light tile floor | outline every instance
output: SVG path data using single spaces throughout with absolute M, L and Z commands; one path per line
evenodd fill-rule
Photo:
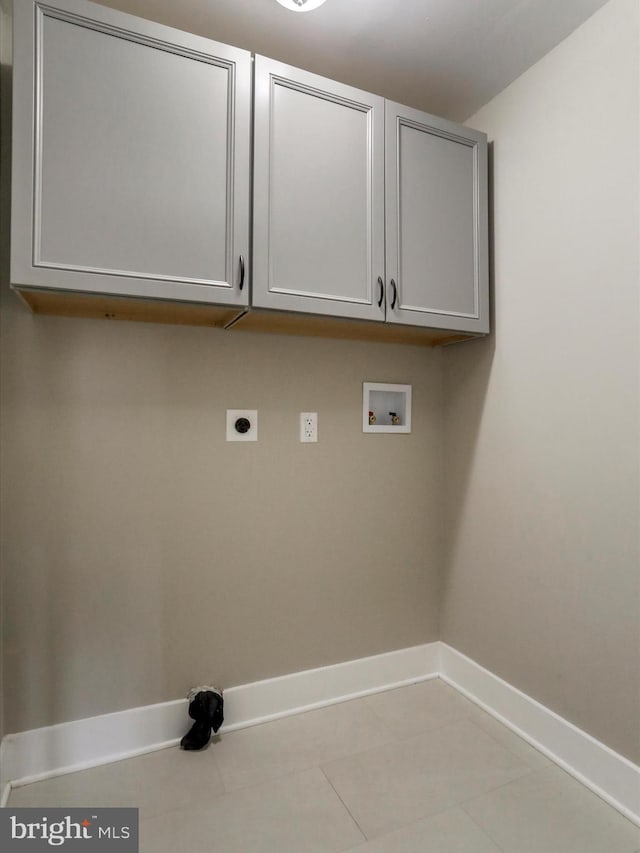
M 140 809 L 140 853 L 300 853 L 328 851 L 367 853 L 640 853 L 640 830 L 545 757 L 439 679 L 433 680 L 219 736 L 201 753 L 187 753 L 175 748 L 13 789 L 9 806 L 134 806 Z

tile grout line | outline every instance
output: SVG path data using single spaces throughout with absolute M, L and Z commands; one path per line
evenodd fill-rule
M 390 736 L 389 745 L 394 744 L 399 745 L 408 741 L 439 731 L 448 727 L 464 721 L 470 722 L 499 747 L 513 755 L 525 764 L 524 760 L 503 744 L 496 740 L 493 736 L 486 732 L 478 725 L 474 723 L 471 713 L 467 714 L 459 719 L 440 723 L 438 725 L 417 731 L 403 737 L 398 734 L 396 728 L 388 724 L 372 705 L 371 697 L 358 697 L 349 701 L 355 703 L 365 703 L 369 710 Z M 214 765 L 223 787 L 223 792 L 221 796 L 228 794 L 234 794 L 240 791 L 256 787 L 263 784 L 268 781 L 273 781 L 286 778 L 296 774 L 306 772 L 315 768 L 319 769 L 327 780 L 364 836 L 365 840 L 369 840 L 360 826 L 353 816 L 326 774 L 322 765 L 313 763 L 291 769 L 277 775 L 270 780 L 262 780 L 247 784 L 243 784 L 238 787 L 229 787 L 225 780 L 225 776 L 218 764 L 214 758 Z M 349 751 L 343 755 L 332 758 L 328 763 L 345 759 L 354 758 L 361 755 L 365 755 L 374 750 L 380 748 L 379 743 L 354 752 Z M 533 769 L 527 766 L 527 771 L 517 778 L 521 778 L 532 772 L 537 772 L 538 769 Z M 414 685 L 406 685 L 396 690 L 404 690 Z M 312 713 L 325 709 L 313 709 L 306 713 Z M 235 731 L 227 732 L 227 736 L 233 736 Z M 461 695 L 456 688 L 452 688 L 456 694 Z M 271 722 L 280 722 L 278 721 L 268 721 Z M 221 736 L 224 737 L 224 731 Z M 508 784 L 511 782 L 507 782 L 503 784 Z
M 485 791 L 467 798 L 458 803 L 459 807 L 472 817 L 466 810 L 465 805 L 473 802 L 487 795 L 492 794 L 521 780 L 536 774 L 541 774 L 547 772 L 555 766 L 550 767 L 546 767 L 535 769 L 528 768 L 528 772 L 498 785 Z
M 551 770 L 561 771 L 566 777 L 586 791 L 596 797 L 608 807 L 613 808 L 610 804 L 605 801 L 594 792 L 562 768 L 557 765 L 553 762 L 550 767 L 546 767 L 530 770 L 530 772 L 488 790 L 482 793 L 459 802 L 457 805 L 488 838 L 504 853 L 505 851 L 489 832 L 477 822 L 473 815 L 468 812 L 466 806 L 488 795 L 496 792 L 532 775 L 547 773 Z M 640 853 L 639 849 L 633 853 Z M 626 819 L 625 815 L 620 816 Z M 633 821 L 628 821 L 633 825 Z
M 444 685 L 454 691 L 457 696 L 465 700 L 471 707 L 463 716 L 420 730 L 404 736 L 399 735 L 394 727 L 387 723 L 371 703 L 371 709 L 383 725 L 392 735 L 394 741 L 399 743 L 424 734 L 437 731 L 462 721 L 468 721 L 500 747 L 514 756 L 529 768 L 529 773 L 545 768 L 531 767 L 524 758 L 509 746 L 503 743 L 496 737 L 481 726 L 474 718 L 474 713 L 479 711 L 485 714 L 495 722 L 502 726 L 511 734 L 538 754 L 543 755 L 540 751 L 515 732 L 511 731 L 507 726 L 494 718 L 478 704 L 464 694 L 456 687 L 443 679 L 439 674 L 434 680 L 438 680 Z M 406 685 L 399 689 L 407 689 L 415 685 Z M 552 766 L 556 763 L 548 759 Z M 369 701 L 372 697 L 366 697 Z
M 628 816 L 614 807 L 599 793 L 591 788 L 561 765 L 553 758 L 546 756 L 532 744 L 528 744 L 532 748 L 548 759 L 550 765 L 536 768 L 529 767 L 528 771 L 520 776 L 478 795 L 466 799 L 459 804 L 473 821 L 471 816 L 464 807 L 465 804 L 473 802 L 486 794 L 493 793 L 515 782 L 535 774 L 541 774 L 547 771 L 554 770 L 558 771 L 597 798 L 607 806 L 614 809 L 633 826 L 637 825 Z M 498 745 L 509 752 L 525 764 L 526 760 L 499 741 L 470 718 L 467 718 L 481 731 L 493 740 Z M 526 744 L 527 740 L 513 730 L 512 733 Z M 508 729 L 501 721 L 497 719 L 498 723 Z M 485 710 L 479 706 L 480 710 Z M 640 850 L 634 852 L 640 853 Z
M 288 778 L 297 774 L 306 773 L 318 767 L 318 764 L 305 764 L 304 766 L 292 768 L 276 775 L 272 776 L 256 781 L 229 788 L 225 782 L 223 774 L 220 772 L 221 777 L 224 790 L 223 795 L 232 795 L 264 785 Z
M 543 766 L 535 768 L 530 766 L 525 759 L 510 747 L 501 742 L 498 738 L 493 736 L 491 733 L 486 731 L 477 721 L 473 719 L 473 714 L 465 718 L 480 731 L 488 737 L 497 745 L 508 752 L 524 764 L 528 769 L 529 773 L 549 768 Z M 507 732 L 513 735 L 540 755 L 542 754 L 518 735 L 514 732 L 512 732 L 503 724 L 494 719 L 494 721 L 503 726 Z M 557 766 L 549 758 L 550 766 Z M 524 776 L 528 775 L 526 772 L 521 775 Z
M 224 774 L 216 761 L 216 767 L 223 786 L 224 792 L 229 794 L 261 785 L 271 781 L 275 781 L 281 779 L 300 773 L 307 772 L 313 769 L 320 769 L 324 776 L 325 775 L 321 765 L 317 763 L 311 763 L 289 769 L 273 777 L 240 785 L 239 787 L 229 787 L 225 780 Z M 374 749 L 379 748 L 379 744 L 374 746 L 370 745 L 360 750 L 352 751 L 330 758 L 324 763 L 329 763 L 346 759 L 360 755 Z M 395 735 L 393 728 L 384 723 L 381 717 L 375 713 L 374 709 L 368 707 L 369 710 L 390 736 L 388 743 L 399 743 L 402 739 Z M 362 702 L 366 702 L 368 697 L 358 697 L 342 704 Z M 316 708 L 303 713 L 310 714 L 323 711 L 326 708 Z M 239 729 L 228 732 L 227 735 L 229 737 L 246 730 L 244 729 Z M 273 720 L 260 725 L 268 725 L 272 722 L 279 722 L 279 720 Z M 281 718 L 285 720 L 302 715 L 291 715 L 291 717 Z M 221 738 L 226 735 L 223 731 Z
M 321 765 L 316 765 L 332 789 L 360 832 L 363 837 L 363 842 L 367 842 L 370 840 L 367 836 L 347 805 L 334 786 Z
M 461 802 L 458 806 L 477 828 L 497 849 L 501 853 L 508 853 L 489 832 L 476 821 L 473 816 L 469 814 Z M 469 802 L 476 798 L 471 798 L 464 802 Z
M 224 775 L 217 759 L 214 752 L 212 756 L 213 764 L 219 780 L 222 786 L 223 796 L 232 792 L 228 787 L 225 781 Z M 214 748 L 215 750 L 216 742 L 211 742 L 207 748 L 207 750 Z M 216 734 L 215 737 L 220 740 L 221 736 Z
M 401 740 L 397 734 L 396 730 L 383 719 L 381 715 L 377 712 L 373 702 L 370 700 L 375 699 L 375 696 L 371 697 L 363 697 L 362 701 L 364 702 L 366 707 L 372 712 L 377 722 L 379 722 L 384 730 L 389 734 L 391 739 L 390 742 L 397 742 Z M 413 686 L 414 685 L 408 685 L 396 689 L 403 690 Z M 366 751 L 372 747 L 368 746 Z
M 474 796 L 464 799 L 457 804 L 481 831 L 502 851 L 503 849 L 493 837 L 481 826 L 477 822 L 465 807 L 466 805 L 504 788 L 522 779 L 524 779 L 536 774 L 541 774 L 557 766 L 552 762 L 550 767 L 534 768 L 528 767 L 527 771 L 519 776 L 514 778 Z M 508 747 L 503 744 L 486 731 L 484 731 L 480 725 L 474 724 L 477 728 L 494 741 L 499 746 L 509 752 L 525 764 L 524 760 Z M 468 719 L 473 723 L 472 719 Z

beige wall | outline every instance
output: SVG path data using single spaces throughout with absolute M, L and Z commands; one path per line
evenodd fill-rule
M 227 686 L 430 641 L 437 639 L 437 577 L 440 560 L 438 492 L 441 479 L 441 353 L 420 348 L 265 336 L 192 328 L 33 317 L 5 287 L 3 294 L 3 558 L 5 574 L 5 622 L 6 731 L 14 731 L 183 696 L 192 684 L 212 681 Z M 409 436 L 362 435 L 362 380 L 413 383 L 415 431 Z M 224 442 L 225 409 L 258 408 L 260 440 L 254 444 Z M 319 444 L 298 443 L 298 412 L 319 411 Z
M 469 121 L 493 139 L 496 333 L 492 339 L 447 350 L 444 355 L 448 510 L 442 638 L 632 760 L 640 760 L 639 343 L 639 68 L 638 29 L 640 4 L 635 0 L 614 0 Z

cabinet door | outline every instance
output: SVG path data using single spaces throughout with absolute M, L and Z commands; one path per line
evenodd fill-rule
M 377 281 L 384 278 L 384 101 L 379 97 L 258 56 L 255 61 L 254 232 L 254 267 L 252 303 L 261 307 L 355 318 L 384 319 L 383 285 Z
M 487 146 L 484 134 L 390 102 L 386 102 L 386 207 L 387 321 L 482 333 L 488 332 Z
M 12 280 L 16 285 L 189 301 L 246 305 L 248 286 L 240 293 L 241 268 L 248 276 L 251 54 L 79 0 L 23 0 L 15 4 L 14 37 Z

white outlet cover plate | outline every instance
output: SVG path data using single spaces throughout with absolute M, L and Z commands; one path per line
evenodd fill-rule
M 317 412 L 300 412 L 300 442 L 305 443 L 316 443 L 318 440 L 318 416 Z M 309 434 L 307 432 L 307 421 L 310 423 L 311 427 Z
M 257 410 L 234 410 L 226 410 L 226 440 L 231 441 L 254 442 L 258 440 L 258 414 Z M 239 433 L 235 428 L 235 423 L 240 418 L 245 418 L 249 420 L 251 425 L 249 430 L 245 433 Z

